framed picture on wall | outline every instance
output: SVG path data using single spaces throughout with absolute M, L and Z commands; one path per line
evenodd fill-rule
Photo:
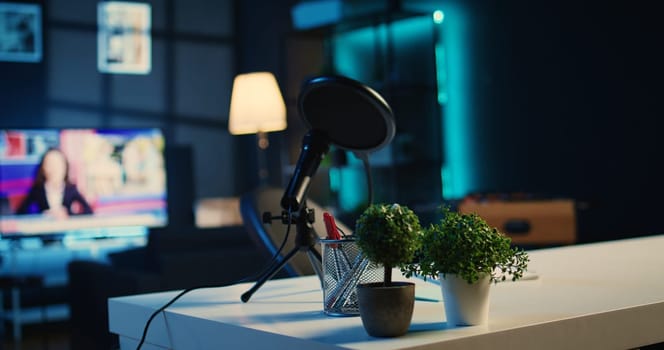
M 29 62 L 41 62 L 42 54 L 41 9 L 39 5 L 34 4 L 12 3 L 0 2 L 0 61 Z
M 151 9 L 150 4 L 126 2 L 101 2 L 98 6 L 98 68 L 100 72 L 109 73 L 144 74 L 148 74 L 151 69 Z

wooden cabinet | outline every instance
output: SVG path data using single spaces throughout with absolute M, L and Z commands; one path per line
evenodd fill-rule
M 567 199 L 558 199 L 556 200 L 530 200 L 508 201 L 484 201 L 466 200 L 461 202 L 458 209 L 464 213 L 475 213 L 482 217 L 492 226 L 509 236 L 514 244 L 532 246 L 542 246 L 572 244 L 576 242 L 577 238 L 575 205 L 574 201 Z

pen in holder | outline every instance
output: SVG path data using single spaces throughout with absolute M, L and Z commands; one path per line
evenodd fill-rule
M 337 239 L 331 239 L 321 240 L 322 249 L 323 281 L 323 300 L 324 312 L 331 316 L 346 316 L 359 315 L 359 310 L 356 291 L 356 286 L 360 283 L 378 282 L 382 281 L 382 267 L 372 263 L 362 254 L 353 238 Z

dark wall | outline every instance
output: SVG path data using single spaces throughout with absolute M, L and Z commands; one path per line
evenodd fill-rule
M 583 202 L 578 218 L 584 241 L 662 232 L 664 225 L 658 217 L 664 189 L 660 182 L 664 174 L 658 165 L 664 142 L 660 134 L 659 120 L 664 113 L 661 103 L 662 55 L 661 40 L 663 32 L 654 4 L 587 0 L 571 2 L 475 1 L 467 6 L 472 19 L 473 74 L 471 99 L 475 112 L 473 116 L 477 150 L 475 161 L 481 185 L 477 190 L 500 191 L 520 191 L 572 197 Z
M 23 126 L 27 124 L 34 126 L 39 124 L 43 115 L 44 88 L 42 83 L 43 65 L 38 63 L 27 64 L 23 63 L 8 63 L 3 63 L 7 68 L 5 71 L 3 68 L 0 86 L 0 96 L 2 124 L 9 126 Z M 10 118 L 11 115 L 20 115 L 22 120 Z
M 46 65 L 43 61 L 27 63 L 22 62 L 0 61 L 0 125 L 10 127 L 40 126 L 43 121 L 44 115 L 45 94 L 46 94 L 44 77 L 46 70 Z M 49 39 L 42 27 L 41 34 L 44 42 Z M 42 49 L 42 57 L 48 54 L 46 44 Z M 44 9 L 46 5 L 41 0 L 33 3 L 40 5 Z
M 659 151 L 664 148 L 658 120 L 664 111 L 660 104 L 663 54 L 660 43 L 664 33 L 655 4 L 593 0 L 545 2 L 518 0 L 505 1 L 491 0 L 403 1 L 404 8 L 443 9 L 450 4 L 461 6 L 468 16 L 469 77 L 471 114 L 475 150 L 473 159 L 478 179 L 477 191 L 515 192 L 521 191 L 549 196 L 571 197 L 579 202 L 579 233 L 581 242 L 610 239 L 663 232 L 664 225 L 659 218 L 659 203 L 664 194 L 660 181 L 664 176 L 658 164 Z M 264 2 L 254 0 L 240 3 L 244 13 L 238 32 L 243 43 L 239 61 L 239 70 L 275 69 L 279 80 L 284 55 L 278 42 L 291 32 L 289 9 L 296 1 Z
M 660 201 L 664 193 L 660 180 L 664 177 L 659 165 L 659 151 L 664 148 L 658 120 L 664 114 L 660 102 L 663 58 L 661 41 L 664 33 L 655 3 L 589 0 L 559 2 L 482 0 L 462 1 L 404 1 L 408 3 L 426 2 L 432 8 L 455 2 L 467 8 L 470 21 L 468 42 L 471 49 L 471 98 L 476 152 L 473 156 L 479 179 L 478 191 L 522 191 L 575 198 L 583 202 L 579 223 L 585 241 L 661 232 L 664 228 L 659 217 Z M 265 1 L 235 1 L 235 71 L 240 72 L 263 70 L 273 71 L 282 85 L 294 72 L 285 70 L 285 38 L 292 34 L 290 11 L 296 0 Z M 49 59 L 34 65 L 1 62 L 0 113 L 3 126 L 39 126 L 44 120 Z M 251 135 L 233 138 L 234 148 L 226 165 L 235 167 L 232 189 L 224 187 L 219 192 L 238 194 L 255 186 L 255 139 Z M 280 167 L 290 161 L 283 156 L 285 143 L 298 144 L 300 136 L 283 132 L 270 134 L 271 145 L 269 156 L 272 183 L 281 184 Z M 45 33 L 44 57 L 52 56 L 49 33 Z M 209 122 L 202 120 L 196 127 L 207 128 Z M 214 155 L 214 163 L 219 163 L 220 155 Z

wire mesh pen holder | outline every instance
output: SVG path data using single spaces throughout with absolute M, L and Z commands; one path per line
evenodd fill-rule
M 339 240 L 321 240 L 322 249 L 323 281 L 323 300 L 324 312 L 331 316 L 348 316 L 359 315 L 359 310 L 356 286 L 361 283 L 378 282 L 382 281 L 383 276 L 381 267 L 371 262 L 362 254 L 353 238 L 346 238 Z

